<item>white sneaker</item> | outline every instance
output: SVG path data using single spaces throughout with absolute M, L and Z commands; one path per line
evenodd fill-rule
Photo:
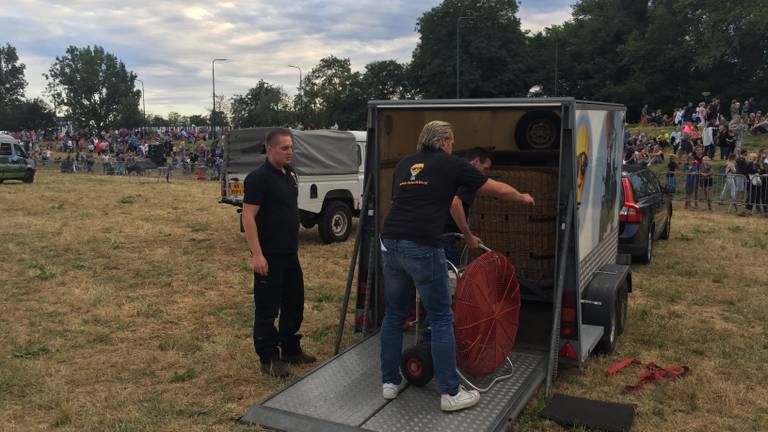
M 441 394 L 441 410 L 449 412 L 456 411 L 471 407 L 477 404 L 480 399 L 480 393 L 476 390 L 472 390 L 468 391 L 461 386 L 460 387 L 458 393 L 453 396 L 446 394 Z
M 399 394 L 407 385 L 407 381 L 403 377 L 400 384 L 398 385 L 390 383 L 383 383 L 383 389 L 382 394 L 384 399 L 391 400 L 395 399 Z

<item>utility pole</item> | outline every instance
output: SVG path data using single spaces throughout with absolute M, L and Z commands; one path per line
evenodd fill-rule
M 460 24 L 462 19 L 474 19 L 474 17 L 462 16 L 457 18 L 456 29 L 456 99 L 460 99 Z
M 143 80 L 136 78 L 137 79 L 135 80 L 140 82 L 142 86 L 142 93 L 143 119 L 143 123 L 142 121 L 143 128 L 146 128 L 146 116 L 145 95 L 144 84 Z
M 287 65 L 292 68 L 298 69 L 299 73 L 299 88 L 298 86 L 299 92 L 299 114 L 303 122 L 303 100 L 302 79 L 302 71 L 300 67 L 293 65 Z M 305 127 L 307 126 L 302 124 L 303 126 Z
M 215 89 L 215 61 L 228 61 L 224 58 L 214 58 L 212 61 L 212 112 L 211 121 L 212 139 L 215 139 L 216 135 L 215 125 L 216 117 L 216 104 L 215 100 L 216 96 Z

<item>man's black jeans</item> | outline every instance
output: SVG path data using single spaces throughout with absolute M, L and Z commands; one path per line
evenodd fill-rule
M 298 332 L 303 319 L 304 293 L 303 275 L 298 258 L 296 253 L 267 256 L 268 270 L 268 276 L 264 276 L 254 273 L 254 297 L 255 311 L 253 335 L 255 349 L 262 363 L 268 363 L 280 359 L 280 349 L 283 356 L 297 355 L 302 352 L 300 345 L 301 336 Z M 280 312 L 278 329 L 275 328 L 275 320 Z

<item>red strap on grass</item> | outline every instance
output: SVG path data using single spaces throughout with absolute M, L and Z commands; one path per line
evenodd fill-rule
M 646 370 L 642 375 L 637 383 L 633 385 L 625 385 L 626 391 L 639 390 L 647 381 L 662 380 L 671 382 L 682 376 L 683 377 L 689 374 L 690 368 L 684 365 L 676 365 L 668 367 L 663 367 L 659 366 L 653 362 L 644 365 Z M 624 368 L 630 365 L 635 364 L 643 365 L 643 363 L 637 359 L 627 358 L 616 363 L 607 369 L 607 374 L 612 375 Z

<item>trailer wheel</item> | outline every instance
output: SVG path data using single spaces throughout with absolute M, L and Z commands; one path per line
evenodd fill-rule
M 416 386 L 425 386 L 432 378 L 434 373 L 432 360 L 431 349 L 430 345 L 426 344 L 418 344 L 408 348 L 402 353 L 401 368 L 402 374 L 409 383 Z
M 603 335 L 596 347 L 597 352 L 610 355 L 615 349 L 619 333 L 620 335 L 619 325 L 625 326 L 626 314 L 626 302 L 628 286 L 626 280 L 617 286 L 611 283 L 604 283 L 596 285 L 591 285 L 585 297 L 595 303 L 583 303 L 582 314 L 584 323 L 603 327 Z
M 619 333 L 619 324 L 620 295 L 621 287 L 612 294 L 613 300 L 607 304 L 607 309 L 604 324 L 603 322 L 604 331 L 603 336 L 597 347 L 599 352 L 608 355 L 613 353 L 616 347 Z
M 617 321 L 616 325 L 617 335 L 622 335 L 626 328 L 626 324 L 628 305 L 628 285 L 626 279 L 622 284 L 617 290 L 616 299 L 616 317 Z
M 348 205 L 341 201 L 330 201 L 322 211 L 321 220 L 318 226 L 318 230 L 322 241 L 327 244 L 335 242 L 341 242 L 346 240 L 350 233 L 352 220 L 351 211 Z

